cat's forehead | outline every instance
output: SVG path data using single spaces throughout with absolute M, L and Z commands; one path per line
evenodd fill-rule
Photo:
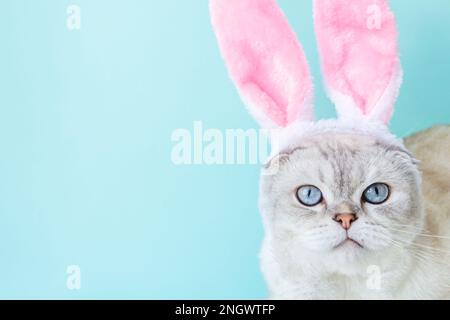
M 283 153 L 293 155 L 300 153 L 312 153 L 316 152 L 326 157 L 327 154 L 337 154 L 345 152 L 353 152 L 373 150 L 384 150 L 390 147 L 377 140 L 375 137 L 369 136 L 357 136 L 349 134 L 325 134 L 317 136 L 311 137 L 307 139 L 303 139 L 296 147 Z
M 414 158 L 406 149 L 401 146 L 393 144 L 389 144 L 382 140 L 370 135 L 339 134 L 333 133 L 316 135 L 301 139 L 299 142 L 294 144 L 290 149 L 284 150 L 269 161 L 264 168 L 274 170 L 282 175 L 285 171 L 289 176 L 294 172 L 300 172 L 308 174 L 316 174 L 325 170 L 337 172 L 338 171 L 346 174 L 355 175 L 358 170 L 362 172 L 359 176 L 382 171 L 388 171 L 390 167 L 393 171 L 399 164 L 404 162 L 415 165 Z
M 387 167 L 392 167 L 390 159 L 386 158 L 386 147 L 375 138 L 371 137 L 358 137 L 342 134 L 344 135 L 324 135 L 305 140 L 294 149 L 284 154 L 280 155 L 281 165 L 275 178 L 282 185 L 295 186 L 299 184 L 311 184 L 330 191 L 334 194 L 344 196 L 350 196 L 354 191 L 368 180 L 375 180 L 383 178 L 392 170 Z

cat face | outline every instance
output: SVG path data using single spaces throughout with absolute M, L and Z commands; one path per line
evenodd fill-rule
M 296 149 L 276 157 L 266 168 L 272 170 L 273 162 L 279 166 L 275 175 L 262 175 L 260 204 L 265 220 L 266 230 L 277 243 L 282 246 L 293 255 L 297 252 L 308 252 L 327 259 L 349 261 L 401 247 L 414 239 L 414 232 L 423 220 L 420 204 L 420 177 L 413 158 L 403 150 L 386 146 L 379 142 L 375 138 L 340 135 L 322 135 L 303 142 Z M 401 231 L 401 243 L 395 236 Z

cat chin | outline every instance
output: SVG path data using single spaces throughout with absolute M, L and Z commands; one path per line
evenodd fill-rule
M 326 274 L 339 274 L 345 276 L 362 276 L 366 275 L 367 268 L 372 264 L 373 252 L 358 246 L 350 245 L 346 245 L 322 255 L 321 261 L 320 263 L 322 271 Z
M 353 276 L 358 274 L 363 275 L 366 273 L 368 267 L 383 265 L 391 259 L 392 259 L 392 254 L 396 251 L 391 248 L 387 247 L 375 249 L 363 247 L 355 243 L 347 242 L 321 255 L 321 263 L 326 271 L 330 273 L 336 273 L 349 276 Z
M 342 244 L 337 247 L 332 249 L 328 254 L 327 258 L 330 263 L 337 264 L 347 265 L 348 264 L 354 264 L 358 262 L 358 260 L 364 260 L 370 253 L 368 250 L 362 247 L 358 244 L 354 242 L 347 240 Z
M 344 240 L 341 244 L 325 249 L 299 247 L 298 250 L 293 251 L 292 257 L 301 264 L 305 261 L 308 261 L 308 265 L 314 268 L 319 267 L 324 270 L 328 270 L 328 272 L 337 272 L 340 270 L 348 271 L 353 274 L 353 270 L 361 270 L 360 266 L 367 263 L 372 258 L 378 254 L 372 250 L 363 247 L 359 244 L 353 241 L 348 240 Z

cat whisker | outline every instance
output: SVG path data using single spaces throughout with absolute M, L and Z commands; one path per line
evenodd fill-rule
M 423 248 L 419 248 L 403 246 L 402 244 L 394 240 L 392 240 L 392 244 L 397 247 L 402 249 L 403 250 L 405 249 L 409 251 L 412 256 L 420 261 L 426 265 L 435 264 L 441 264 L 446 265 L 441 258 L 437 256 L 437 252 L 433 252 L 423 250 Z
M 404 224 L 397 224 L 391 223 L 389 224 L 397 228 L 402 228 L 402 227 L 410 229 L 414 229 L 415 230 L 428 232 L 430 231 L 425 228 L 427 227 L 420 227 L 412 225 Z
M 415 235 L 419 236 L 432 238 L 443 239 L 450 240 L 450 237 L 440 236 L 430 234 L 418 233 L 410 232 L 402 230 L 391 228 L 389 228 L 390 230 L 407 234 Z
M 430 247 L 417 244 L 412 244 L 404 242 L 400 242 L 395 240 L 388 237 L 384 234 L 376 231 L 378 237 L 379 237 L 401 250 L 408 250 L 412 256 L 426 265 L 435 264 L 441 264 L 446 265 L 445 261 L 438 255 L 443 250 L 440 250 Z M 443 253 L 450 253 L 445 251 Z M 412 245 L 417 245 L 418 247 Z
M 416 247 L 430 250 L 434 252 L 444 253 L 446 254 L 450 254 L 450 251 L 438 249 L 436 248 L 424 245 L 412 242 L 413 243 L 408 243 L 408 242 L 400 238 L 396 240 L 405 241 L 403 242 L 405 246 L 405 247 L 412 246 Z
M 425 227 L 421 227 L 405 224 L 399 224 L 391 223 L 389 224 L 394 226 L 394 228 L 400 228 L 404 227 L 410 229 L 416 230 L 422 233 L 426 232 L 431 234 Z M 387 229 L 391 229 L 391 227 L 387 226 L 382 223 L 378 221 L 377 220 L 376 224 L 370 224 L 366 223 L 366 224 L 374 226 L 381 226 Z

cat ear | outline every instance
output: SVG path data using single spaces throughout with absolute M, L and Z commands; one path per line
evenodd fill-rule
M 386 123 L 390 120 L 402 81 L 402 70 L 398 55 L 397 40 L 397 32 L 395 18 L 389 7 L 387 0 L 314 0 L 314 12 L 315 26 L 322 66 L 329 96 L 336 106 L 339 116 L 344 118 L 362 116 Z
M 213 27 L 216 34 L 221 52 L 229 71 L 231 77 L 250 112 L 263 128 L 274 128 L 285 127 L 297 120 L 313 121 L 312 92 L 312 84 L 307 62 L 301 46 L 281 10 L 277 5 L 275 0 L 210 0 L 210 9 Z

